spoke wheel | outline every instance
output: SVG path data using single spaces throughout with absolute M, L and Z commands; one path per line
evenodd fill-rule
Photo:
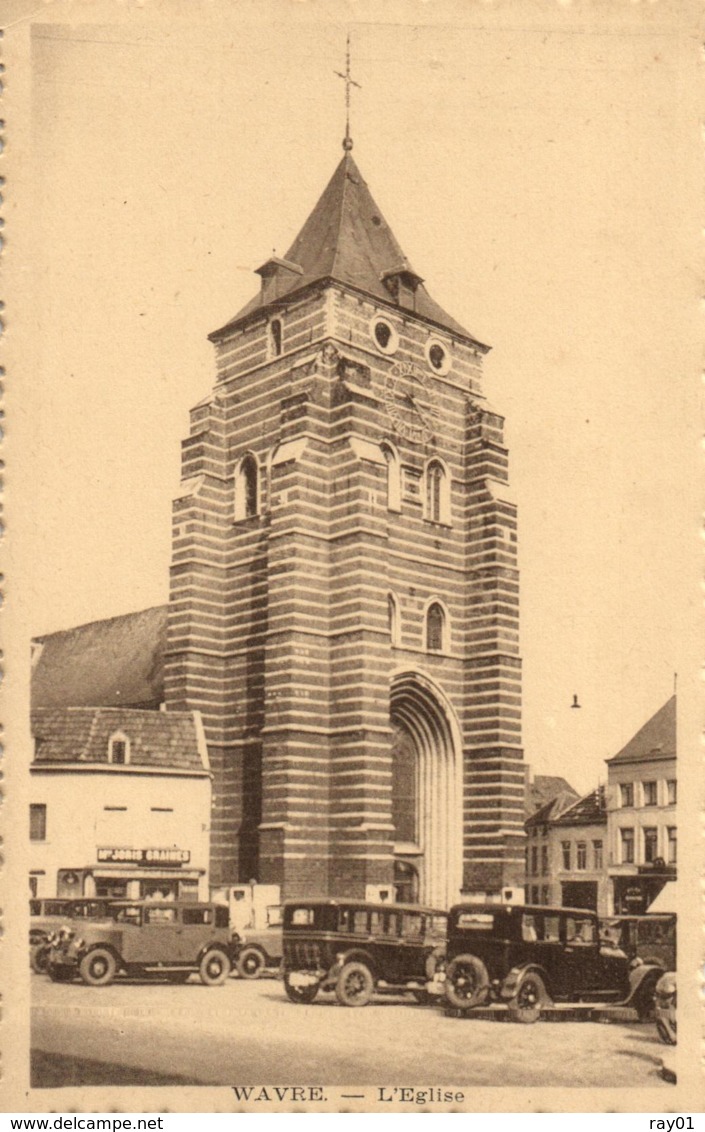
M 40 943 L 31 949 L 30 956 L 30 964 L 33 971 L 41 974 L 46 972 L 48 966 L 50 950 L 50 945 L 47 943 Z
M 264 954 L 259 948 L 253 946 L 247 947 L 247 946 L 240 951 L 237 960 L 236 966 L 240 977 L 247 979 L 254 979 L 260 976 L 266 965 L 266 960 Z
M 527 1024 L 536 1022 L 540 1017 L 542 1006 L 548 1003 L 548 996 L 544 982 L 539 975 L 529 972 L 521 977 L 514 997 L 508 1003 L 511 1018 L 515 1021 Z
M 374 980 L 371 972 L 365 964 L 360 962 L 349 962 L 344 965 L 338 977 L 335 990 L 336 996 L 341 1005 L 353 1007 L 360 1007 L 365 1005 L 370 1001 L 374 988 Z
M 101 986 L 108 985 L 115 977 L 117 966 L 115 958 L 111 952 L 103 948 L 96 948 L 85 955 L 79 964 L 79 973 L 86 984 L 93 986 Z
M 227 953 L 218 949 L 207 951 L 201 960 L 199 967 L 199 975 L 203 984 L 209 986 L 223 985 L 231 971 L 231 963 Z
M 446 974 L 445 990 L 448 1001 L 455 1007 L 461 1009 L 466 1009 L 478 1006 L 486 1000 L 489 986 L 489 978 L 487 970 L 484 964 L 476 955 L 460 955 L 453 959 L 448 966 Z
M 292 984 L 291 979 L 292 974 L 296 975 L 298 973 L 286 970 L 283 977 L 285 991 L 291 1002 L 298 1004 L 305 1004 L 313 1002 L 317 995 L 320 985 L 317 981 L 304 985 Z

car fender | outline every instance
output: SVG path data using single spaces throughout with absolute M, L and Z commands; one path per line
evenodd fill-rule
M 654 990 L 658 979 L 665 973 L 664 968 L 658 965 L 654 964 L 641 963 L 631 968 L 629 972 L 629 992 L 624 1004 L 630 1003 L 643 985 L 648 981 Z
M 515 997 L 519 983 L 524 974 L 531 972 L 536 974 L 540 977 L 544 984 L 548 993 L 551 994 L 551 982 L 546 971 L 540 964 L 532 963 L 528 963 L 513 967 L 503 979 L 500 994 L 503 999 L 511 999 Z
M 195 964 L 199 965 L 206 954 L 214 950 L 220 951 L 226 954 L 232 963 L 234 957 L 230 942 L 215 940 L 210 940 L 202 946 L 195 960 Z M 183 965 L 192 965 L 188 963 Z
M 75 961 L 79 964 L 87 954 L 97 949 L 106 950 L 112 954 L 116 962 L 119 969 L 123 969 L 125 965 L 119 951 L 108 941 L 92 940 L 86 943 L 80 950 L 77 950 Z
M 350 962 L 360 962 L 368 967 L 376 981 L 378 977 L 377 968 L 370 955 L 364 949 L 356 948 L 351 948 L 343 952 L 338 953 L 336 960 L 329 972 L 329 977 L 336 978 L 342 969 L 344 965 Z

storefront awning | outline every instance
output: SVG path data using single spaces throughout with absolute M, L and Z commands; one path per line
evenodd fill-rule
M 676 893 L 676 883 L 672 882 L 667 882 L 655 898 L 648 908 L 648 913 L 661 913 L 676 914 L 677 910 Z

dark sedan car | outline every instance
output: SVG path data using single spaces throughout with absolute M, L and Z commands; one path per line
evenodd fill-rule
M 283 932 L 283 978 L 286 992 L 291 1001 L 298 1003 L 312 1002 L 320 990 L 334 990 L 339 1003 L 350 1007 L 367 1005 L 375 991 L 409 991 L 421 1002 L 428 998 L 427 986 L 443 961 L 445 946 L 446 914 L 438 910 L 414 905 L 366 903 L 330 899 L 287 903 L 284 907 Z
M 494 1000 L 506 1003 L 515 1021 L 536 1022 L 543 1007 L 555 1002 L 617 1003 L 633 1007 L 642 1018 L 653 1008 L 654 988 L 664 968 L 631 959 L 621 948 L 601 943 L 597 915 L 587 910 L 555 907 L 493 904 L 465 904 L 452 907 L 449 915 L 447 953 L 446 996 L 451 1005 L 464 1011 Z

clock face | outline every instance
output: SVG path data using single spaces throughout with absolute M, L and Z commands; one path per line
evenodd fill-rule
M 387 372 L 384 389 L 384 401 L 388 417 L 395 432 L 400 436 L 412 442 L 431 442 L 436 436 L 438 411 L 430 384 L 425 374 L 412 363 L 397 363 Z

